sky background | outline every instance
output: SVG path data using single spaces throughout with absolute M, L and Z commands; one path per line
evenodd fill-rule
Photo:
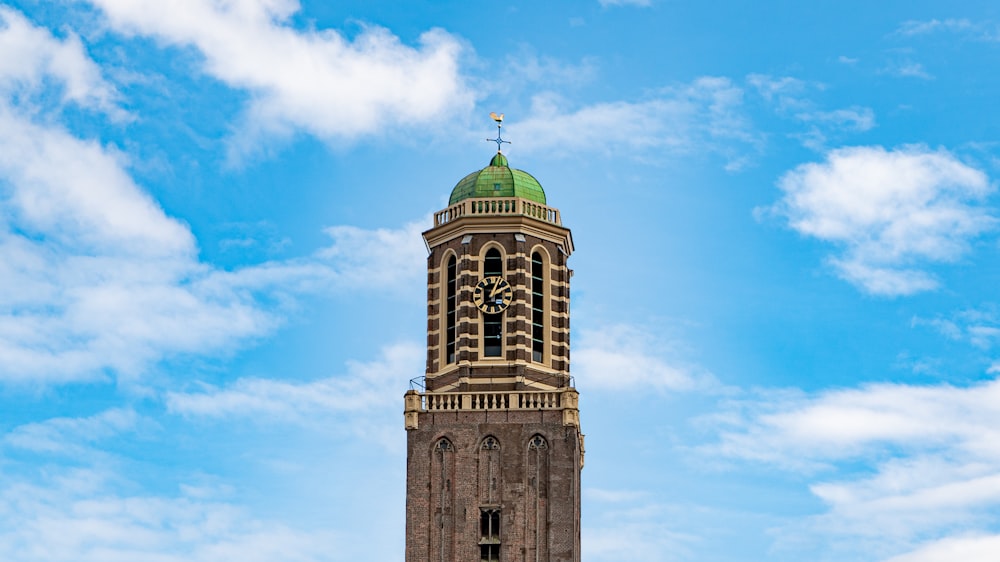
M 424 370 L 426 252 L 420 237 L 459 179 L 490 162 L 494 130 L 489 111 L 504 112 L 509 163 L 535 175 L 573 233 L 573 365 L 587 447 L 582 525 L 584 562 L 765 561 L 986 562 L 1000 553 L 1000 212 L 996 211 L 1000 152 L 1000 6 L 996 2 L 858 1 L 688 2 L 684 1 L 412 2 L 253 0 L 25 0 L 0 4 L 0 559 L 20 562 L 401 561 L 403 556 L 405 451 L 401 396 Z

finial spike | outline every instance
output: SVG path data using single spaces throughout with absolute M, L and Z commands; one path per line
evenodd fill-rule
M 490 116 L 497 124 L 498 134 L 496 139 L 486 139 L 488 142 L 497 142 L 498 153 L 501 153 L 501 145 L 505 143 L 510 145 L 510 141 L 502 140 L 501 132 L 502 122 L 504 118 L 504 114 L 502 113 L 498 115 L 497 113 L 491 111 Z

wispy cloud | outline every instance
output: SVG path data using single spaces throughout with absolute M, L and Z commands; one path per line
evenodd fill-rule
M 652 5 L 652 0 L 599 0 L 600 5 L 604 7 L 615 6 L 629 6 L 648 7 Z
M 721 433 L 720 441 L 711 451 L 732 458 L 764 462 L 810 475 L 823 474 L 827 476 L 811 485 L 809 490 L 825 503 L 828 511 L 808 519 L 793 532 L 808 531 L 828 538 L 847 535 L 864 540 L 878 540 L 880 550 L 888 554 L 916 551 L 897 560 L 930 560 L 922 557 L 946 547 L 946 543 L 921 547 L 927 542 L 950 536 L 960 542 L 964 533 L 989 530 L 991 518 L 988 514 L 1000 507 L 1000 451 L 997 428 L 1000 421 L 1000 381 L 993 380 L 967 387 L 878 384 L 852 389 L 828 391 L 812 396 L 800 393 L 774 393 L 736 404 Z
M 366 230 L 343 225 L 327 229 L 332 244 L 311 256 L 223 271 L 199 260 L 196 240 L 185 223 L 168 216 L 127 172 L 128 163 L 117 149 L 75 136 L 51 122 L 52 107 L 44 113 L 30 100 L 46 97 L 52 87 L 65 92 L 65 102 L 105 112 L 115 95 L 72 35 L 63 40 L 32 26 L 16 13 L 4 8 L 0 14 L 7 26 L 0 30 L 0 44 L 37 54 L 25 58 L 40 66 L 30 68 L 4 60 L 0 65 L 0 163 L 0 381 L 40 384 L 87 380 L 114 375 L 134 379 L 159 360 L 179 354 L 225 353 L 273 330 L 282 320 L 282 304 L 307 291 L 333 291 L 339 288 L 394 290 L 402 286 L 419 286 L 423 266 L 418 223 L 395 229 Z
M 658 562 L 690 559 L 700 540 L 697 536 L 679 531 L 671 526 L 670 522 L 676 520 L 672 507 L 646 502 L 625 502 L 633 505 L 618 505 L 602 512 L 599 520 L 590 520 L 584 530 L 583 549 L 589 558 L 601 561 L 615 561 Z
M 898 34 L 907 36 L 922 35 L 940 31 L 963 32 L 973 30 L 976 26 L 968 19 L 961 19 L 949 18 L 942 20 L 935 19 L 927 20 L 908 20 L 902 23 L 897 30 Z
M 646 494 L 640 491 L 628 490 L 614 490 L 594 488 L 587 488 L 583 490 L 584 496 L 588 499 L 599 502 L 612 503 L 632 502 L 643 498 Z
M 82 141 L 57 128 L 36 125 L 0 106 L 0 178 L 5 179 L 7 196 L 1 207 L 7 220 L 0 232 L 0 285 L 4 288 L 0 311 L 0 378 L 11 380 L 73 380 L 95 376 L 106 368 L 134 374 L 146 362 L 167 353 L 222 347 L 259 332 L 271 323 L 238 294 L 205 294 L 200 283 L 212 273 L 197 262 L 194 238 L 184 224 L 170 218 L 133 183 L 114 154 L 93 142 Z
M 504 63 L 493 73 L 497 76 L 486 85 L 492 93 L 505 98 L 511 98 L 543 89 L 548 90 L 564 87 L 577 88 L 598 78 L 599 65 L 595 59 L 585 58 L 577 62 L 561 60 L 553 57 L 541 56 L 527 47 L 523 47 L 517 52 L 505 57 Z
M 758 150 L 760 139 L 753 130 L 742 107 L 743 90 L 725 78 L 702 77 L 690 83 L 663 89 L 648 99 L 634 102 L 621 101 L 593 104 L 568 110 L 573 105 L 551 92 L 534 97 L 529 117 L 511 124 L 510 129 L 520 140 L 518 146 L 529 150 L 568 153 L 584 150 L 626 155 L 639 158 L 661 158 L 666 155 L 688 155 L 707 151 L 719 154 L 735 163 L 744 153 Z
M 3 445 L 31 451 L 59 454 L 71 453 L 79 457 L 84 452 L 89 449 L 90 444 L 137 428 L 141 420 L 134 410 L 126 408 L 115 408 L 84 418 L 56 418 L 34 423 L 27 424 L 16 427 L 3 436 Z
M 189 417 L 240 418 L 297 423 L 314 423 L 318 417 L 342 413 L 358 413 L 381 409 L 388 405 L 401 403 L 401 394 L 387 393 L 386 388 L 405 383 L 412 373 L 419 373 L 424 357 L 424 349 L 416 344 L 397 344 L 383 349 L 381 358 L 369 363 L 348 362 L 347 374 L 301 383 L 270 379 L 250 378 L 239 379 L 225 388 L 208 386 L 196 391 L 167 393 L 166 400 L 169 411 Z
M 348 361 L 346 373 L 308 382 L 290 382 L 276 379 L 241 378 L 223 388 L 207 385 L 188 391 L 169 392 L 166 396 L 168 411 L 185 417 L 243 422 L 250 420 L 265 424 L 286 423 L 372 438 L 392 451 L 399 446 L 398 433 L 401 421 L 399 414 L 402 398 L 401 393 L 386 392 L 387 388 L 402 388 L 406 381 L 421 372 L 425 356 L 425 349 L 414 343 L 401 343 L 385 347 L 378 358 L 369 362 Z
M 581 388 L 603 391 L 632 391 L 647 389 L 676 392 L 714 389 L 719 385 L 712 375 L 696 364 L 684 358 L 683 346 L 678 342 L 652 336 L 649 331 L 637 326 L 620 324 L 581 332 L 573 354 L 573 372 Z
M 935 77 L 925 69 L 922 63 L 910 60 L 904 60 L 891 63 L 881 70 L 887 74 L 903 78 L 917 78 L 926 80 L 930 80 Z
M 813 122 L 826 124 L 843 129 L 861 132 L 869 130 L 875 126 L 875 117 L 872 108 L 857 106 L 852 107 L 829 111 L 815 111 L 798 113 L 796 117 L 802 121 L 808 123 Z
M 425 281 L 426 251 L 421 234 L 433 221 L 428 217 L 408 223 L 399 228 L 387 228 L 365 229 L 345 225 L 330 227 L 324 230 L 332 240 L 331 244 L 317 252 L 315 258 L 335 269 L 338 285 L 352 288 L 385 289 L 400 291 L 409 288 L 420 288 Z
M 1000 551 L 1000 535 L 976 534 L 970 534 L 931 541 L 908 553 L 893 557 L 885 562 L 939 562 L 947 560 L 960 560 L 964 562 L 992 562 Z
M 27 562 L 49 562 L 59 560 L 86 562 L 106 562 L 110 560 L 127 560 L 135 562 L 205 562 L 223 560 L 316 562 L 329 559 L 329 552 L 350 546 L 339 543 L 333 532 L 296 530 L 278 522 L 258 519 L 237 506 L 196 496 L 119 495 L 113 492 L 118 476 L 94 469 L 50 471 L 36 483 L 5 480 L 0 489 L 0 559 Z
M 78 36 L 70 32 L 61 40 L 54 37 L 48 30 L 35 26 L 20 13 L 0 5 L 0 52 L 5 53 L 0 62 L 0 93 L 16 101 L 24 94 L 37 91 L 46 86 L 47 78 L 54 78 L 61 91 L 58 97 L 62 103 L 72 103 L 101 110 L 116 118 L 126 118 L 126 113 L 117 104 L 119 95 L 115 88 L 105 80 L 99 67 L 88 57 Z
M 837 138 L 846 134 L 864 132 L 874 128 L 876 124 L 875 113 L 871 108 L 856 105 L 832 110 L 824 109 L 813 99 L 826 88 L 823 84 L 808 82 L 794 77 L 786 76 L 777 77 L 761 74 L 752 74 L 747 77 L 748 84 L 775 112 L 779 116 L 796 122 L 806 126 L 804 130 L 791 133 L 791 137 L 799 139 L 805 147 L 818 151 L 824 151 L 829 137 Z
M 111 28 L 123 34 L 153 37 L 166 44 L 192 46 L 204 57 L 203 71 L 231 87 L 251 93 L 242 139 L 249 145 L 236 148 L 251 150 L 264 136 L 302 131 L 324 139 L 349 139 L 383 132 L 385 128 L 402 128 L 435 122 L 470 108 L 474 98 L 459 70 L 464 44 L 440 28 L 421 34 L 418 47 L 407 46 L 383 27 L 366 26 L 351 41 L 333 29 L 299 31 L 287 23 L 299 9 L 298 1 L 256 1 L 219 3 L 209 0 L 187 0 L 177 3 L 142 3 L 113 0 L 89 0 L 104 13 Z
M 844 252 L 829 261 L 841 277 L 869 293 L 886 296 L 908 295 L 937 288 L 938 282 L 925 268 L 931 264 L 953 262 L 966 253 L 971 240 L 993 228 L 997 221 L 981 203 L 995 189 L 984 173 L 964 163 L 944 149 L 932 150 L 922 146 L 909 146 L 892 150 L 876 147 L 854 147 L 829 151 L 825 162 L 804 164 L 785 174 L 778 183 L 785 196 L 776 205 L 766 210 L 786 218 L 790 227 L 802 234 L 841 246 Z
M 746 79 L 751 88 L 766 101 L 772 104 L 778 112 L 797 112 L 810 107 L 814 104 L 805 98 L 816 86 L 803 80 L 789 76 L 781 76 L 777 77 L 763 74 L 749 74 Z
M 988 349 L 1000 342 L 1000 316 L 995 305 L 984 305 L 980 307 L 961 310 L 948 315 L 944 315 L 931 318 L 914 317 L 911 323 L 915 326 L 927 325 L 931 327 L 949 339 L 965 342 L 982 349 Z
M 1000 26 L 997 22 L 988 20 L 974 21 L 964 18 L 947 18 L 945 19 L 915 20 L 908 20 L 899 25 L 896 31 L 897 35 L 910 38 L 921 37 L 930 37 L 937 34 L 968 39 L 975 41 L 994 42 L 1000 41 Z

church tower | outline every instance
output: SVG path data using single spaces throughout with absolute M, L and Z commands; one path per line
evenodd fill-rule
M 573 250 L 571 231 L 563 226 L 558 209 L 550 207 L 540 183 L 528 173 L 511 167 L 501 151 L 500 116 L 493 115 L 498 124 L 497 153 L 486 167 L 461 179 L 452 191 L 448 207 L 434 214 L 434 226 L 422 234 L 428 247 L 427 360 L 423 383 L 406 393 L 404 414 L 407 439 L 406 562 L 580 562 L 580 473 L 583 463 L 583 438 L 579 425 L 578 396 L 569 373 L 570 270 L 566 263 Z

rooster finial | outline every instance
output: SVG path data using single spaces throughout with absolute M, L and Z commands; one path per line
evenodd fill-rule
M 501 132 L 502 122 L 504 118 L 504 114 L 498 114 L 494 112 L 490 112 L 490 116 L 497 124 L 498 134 L 496 139 L 485 139 L 488 141 L 497 143 L 498 153 L 502 152 L 501 151 L 501 145 L 505 143 L 510 145 L 510 141 L 503 140 L 501 136 Z

